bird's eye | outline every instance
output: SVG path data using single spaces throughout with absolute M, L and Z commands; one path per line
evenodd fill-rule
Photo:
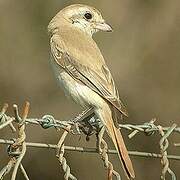
M 89 20 L 92 19 L 92 14 L 88 12 L 84 14 L 84 17 Z

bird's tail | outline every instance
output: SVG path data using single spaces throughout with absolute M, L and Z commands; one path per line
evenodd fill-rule
M 118 151 L 118 155 L 123 168 L 128 179 L 134 179 L 135 177 L 134 169 L 133 168 L 132 163 L 129 156 L 122 136 L 120 130 L 116 128 L 113 122 L 112 115 L 107 111 L 102 112 L 101 110 L 101 115 L 100 115 L 108 133 L 112 140 L 114 144 L 117 151 Z

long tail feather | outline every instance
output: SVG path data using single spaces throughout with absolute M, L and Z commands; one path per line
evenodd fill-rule
M 118 154 L 124 169 L 127 174 L 127 175 L 129 179 L 134 178 L 135 178 L 135 175 L 134 170 L 132 164 L 132 163 L 128 154 L 128 152 L 125 145 L 124 141 L 121 134 L 120 130 L 118 129 L 113 125 L 114 137 L 112 139 L 118 152 Z

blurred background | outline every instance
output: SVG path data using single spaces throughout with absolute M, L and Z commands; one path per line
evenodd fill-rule
M 121 96 L 129 111 L 130 117 L 121 123 L 129 123 L 138 124 L 150 121 L 153 118 L 157 118 L 157 124 L 161 124 L 164 126 L 170 126 L 173 122 L 179 124 L 180 108 L 180 49 L 180 0 L 158 0 L 154 1 L 148 0 L 98 0 L 81 0 L 77 1 L 73 0 L 20 0 L 16 1 L 8 0 L 0 0 L 0 105 L 6 102 L 10 104 L 16 103 L 21 106 L 27 99 L 31 104 L 30 117 L 41 117 L 45 114 L 51 114 L 58 119 L 66 119 L 74 117 L 81 110 L 79 106 L 67 99 L 57 85 L 49 64 L 49 38 L 47 32 L 47 26 L 52 17 L 61 9 L 68 5 L 76 3 L 84 3 L 95 7 L 101 11 L 106 21 L 112 25 L 114 29 L 114 33 L 98 33 L 94 37 L 100 48 L 113 75 Z M 63 179 L 63 175 L 53 150 L 35 149 L 29 148 L 23 161 L 29 175 L 30 179 Z M 73 173 L 81 180 L 102 180 L 106 178 L 106 173 L 100 158 L 97 154 L 75 153 L 66 152 L 67 159 Z M 159 159 L 144 158 L 132 157 L 133 162 L 136 174 L 138 180 L 153 180 L 160 179 L 161 165 Z M 127 132 L 123 130 L 122 132 L 129 150 L 134 150 L 150 152 L 159 152 L 159 135 L 150 137 L 139 134 L 129 141 L 127 137 Z M 39 127 L 28 126 L 27 131 L 27 141 L 57 143 L 59 135 L 54 129 L 44 130 Z M 88 143 L 85 140 L 85 136 L 80 137 L 70 136 L 66 140 L 65 145 L 72 145 L 90 147 L 95 147 L 95 139 L 93 136 Z M 179 154 L 178 149 L 173 147 L 173 142 L 180 142 L 177 134 L 173 134 L 170 139 L 170 147 L 167 152 L 170 154 Z M 8 158 L 5 147 L 0 145 L 0 168 L 4 167 Z M 170 166 L 179 180 L 180 174 L 180 162 L 176 161 L 171 161 Z M 123 174 L 116 155 L 111 155 L 110 157 L 116 169 Z M 5 137 L 9 138 L 14 137 L 7 128 L 1 132 L 1 138 Z M 23 179 L 20 172 L 17 179 Z M 110 147 L 113 147 L 111 141 L 108 141 Z M 8 113 L 12 115 L 11 107 Z M 11 179 L 8 175 L 5 179 Z

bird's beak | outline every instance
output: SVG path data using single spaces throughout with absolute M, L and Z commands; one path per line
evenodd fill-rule
M 102 22 L 98 23 L 100 22 L 96 23 L 95 27 L 98 31 L 99 30 L 107 32 L 112 32 L 113 31 L 112 27 L 108 24 L 104 22 Z

